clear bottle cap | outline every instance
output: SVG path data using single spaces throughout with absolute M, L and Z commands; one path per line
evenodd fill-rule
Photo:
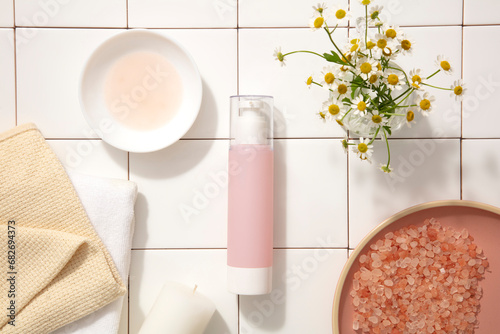
M 255 95 L 230 96 L 231 120 L 230 129 L 231 145 L 267 145 L 272 146 L 273 130 L 273 97 L 269 96 Z

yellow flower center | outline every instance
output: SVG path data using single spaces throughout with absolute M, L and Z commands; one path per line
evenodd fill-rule
M 387 41 L 384 39 L 380 39 L 377 41 L 377 45 L 380 49 L 384 49 L 387 45 Z
M 392 55 L 392 50 L 389 48 L 385 48 L 387 49 L 383 49 L 382 53 L 384 53 L 382 54 L 388 57 Z M 387 50 L 389 51 L 386 51 Z
M 307 79 L 306 84 L 309 86 L 312 84 L 313 80 L 312 76 L 311 76 Z
M 349 61 L 351 61 L 352 57 L 350 54 L 344 54 L 342 58 L 343 61 L 347 63 Z
M 359 143 L 358 146 L 358 148 L 359 152 L 364 153 L 365 153 L 368 151 L 368 147 L 367 144 L 363 143 Z
M 277 55 L 278 60 L 281 62 L 285 61 L 284 60 L 284 54 L 283 56 L 282 52 L 278 52 Z
M 380 72 L 382 69 L 382 67 L 380 63 L 377 63 L 377 68 Z
M 371 84 L 377 83 L 375 82 L 378 80 L 378 76 L 374 74 L 370 76 L 369 81 Z
M 407 121 L 410 122 L 414 120 L 414 112 L 412 111 L 408 111 L 406 117 Z
M 342 66 L 340 67 L 341 71 L 346 72 L 350 69 L 349 68 L 344 66 Z
M 456 86 L 454 89 L 454 93 L 457 95 L 461 95 L 463 92 L 463 88 L 460 86 Z
M 376 45 L 374 42 L 370 41 L 368 41 L 366 45 L 367 49 L 373 49 Z
M 372 121 L 377 124 L 381 123 L 382 121 L 382 117 L 379 115 L 373 115 L 372 117 Z
M 386 36 L 389 38 L 395 38 L 397 34 L 396 30 L 392 29 L 388 29 L 386 32 Z
M 361 111 L 365 111 L 366 109 L 366 103 L 364 101 L 360 101 L 357 105 L 357 109 Z
M 339 94 L 342 94 L 340 95 L 347 93 L 347 89 L 348 89 L 346 85 L 342 84 L 340 84 L 337 89 Z
M 379 13 L 379 11 L 374 11 L 370 16 L 371 19 L 374 20 L 378 17 Z
M 410 41 L 408 40 L 404 40 L 401 42 L 401 46 L 405 51 L 406 49 L 406 51 L 410 49 L 412 45 Z
M 420 89 L 420 87 L 419 83 L 415 82 L 412 82 L 411 86 L 415 88 L 416 89 Z
M 370 4 L 371 2 L 371 0 L 362 0 L 362 4 L 366 6 Z
M 441 63 L 440 64 L 443 70 L 448 71 L 451 69 L 451 66 L 448 61 L 441 61 Z
M 340 10 L 337 10 L 335 14 L 336 18 L 340 20 L 344 18 L 346 15 L 346 11 L 342 9 L 338 9 Z
M 429 100 L 428 99 L 424 99 L 422 100 L 421 100 L 419 105 L 422 110 L 428 110 L 431 106 L 431 104 Z
M 350 49 L 351 52 L 355 52 L 359 47 L 359 44 L 354 44 Z
M 421 77 L 419 75 L 415 75 L 412 77 L 412 81 L 415 83 L 421 83 L 422 81 Z
M 354 45 L 354 44 L 358 44 L 360 41 L 360 39 L 353 39 L 349 42 Z
M 337 119 L 336 121 L 340 126 L 344 126 L 344 124 L 341 120 Z
M 329 113 L 332 115 L 336 115 L 338 114 L 340 110 L 339 106 L 335 104 L 331 104 L 328 109 Z
M 324 112 L 319 112 L 319 116 L 323 119 L 325 119 L 326 115 Z
M 372 65 L 370 63 L 366 62 L 364 63 L 360 66 L 360 70 L 362 73 L 367 74 L 371 72 L 372 70 Z
M 324 22 L 324 18 L 322 17 L 317 17 L 314 21 L 314 27 L 317 28 L 321 28 Z
M 391 85 L 396 85 L 399 81 L 399 80 L 398 76 L 394 74 L 390 74 L 387 79 L 387 82 Z
M 332 84 L 334 82 L 335 78 L 334 74 L 330 72 L 329 72 L 325 74 L 324 79 L 327 84 Z

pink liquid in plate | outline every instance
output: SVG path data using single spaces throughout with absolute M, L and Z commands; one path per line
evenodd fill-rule
M 157 53 L 144 51 L 131 53 L 119 58 L 110 68 L 105 78 L 104 89 L 105 103 L 113 118 L 125 126 L 137 130 L 153 130 L 161 127 L 174 118 L 178 111 L 182 100 L 182 81 L 174 66 L 163 56 Z
M 229 152 L 229 188 L 228 211 L 228 265 L 233 267 L 252 268 L 263 268 L 272 266 L 273 260 L 273 150 L 267 145 L 233 145 Z

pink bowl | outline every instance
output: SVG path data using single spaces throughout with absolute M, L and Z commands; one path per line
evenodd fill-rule
M 352 288 L 353 275 L 359 268 L 358 257 L 367 251 L 371 243 L 383 237 L 387 233 L 412 224 L 418 226 L 422 225 L 426 218 L 435 218 L 440 221 L 443 226 L 449 226 L 459 229 L 466 228 L 474 238 L 477 245 L 482 248 L 490 264 L 489 268 L 480 284 L 484 291 L 484 295 L 480 301 L 481 309 L 478 317 L 479 327 L 474 333 L 479 334 L 488 334 L 497 333 L 500 326 L 500 318 L 498 308 L 500 297 L 500 254 L 499 250 L 500 240 L 500 208 L 481 203 L 457 200 L 439 201 L 426 203 L 411 207 L 396 214 L 386 220 L 369 233 L 356 248 L 345 265 L 342 272 L 336 289 L 333 306 L 333 334 L 359 334 L 352 329 L 353 310 L 352 299 L 349 294 Z

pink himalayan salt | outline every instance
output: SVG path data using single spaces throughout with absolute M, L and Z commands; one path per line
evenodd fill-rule
M 425 221 L 422 227 L 410 226 L 386 234 L 384 239 L 378 240 L 370 246 L 370 250 L 359 258 L 360 270 L 354 274 L 356 284 L 351 293 L 355 310 L 353 327 L 356 331 L 364 333 L 395 334 L 409 333 L 462 334 L 472 334 L 478 326 L 477 317 L 482 290 L 478 283 L 484 276 L 485 270 L 489 265 L 481 248 L 477 247 L 468 231 L 464 229 L 459 231 L 448 227 L 442 227 L 438 221 L 433 219 Z

